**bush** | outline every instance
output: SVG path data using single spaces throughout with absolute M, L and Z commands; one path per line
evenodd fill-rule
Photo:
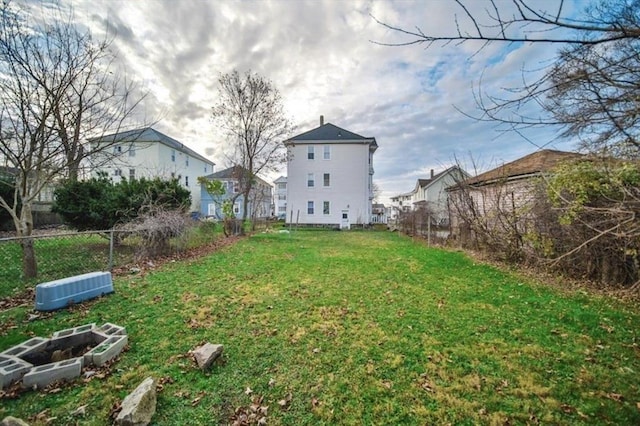
M 123 180 L 115 185 L 106 175 L 102 174 L 97 177 L 84 181 L 70 181 L 66 182 L 55 190 L 55 200 L 52 211 L 61 215 L 66 224 L 78 230 L 94 230 L 111 229 L 117 224 L 126 223 L 151 210 L 161 208 L 167 210 L 181 210 L 186 211 L 191 203 L 190 192 L 179 184 L 178 179 L 162 180 L 160 178 Z
M 176 245 L 175 249 L 178 250 L 182 249 L 181 245 L 187 243 L 186 238 L 182 239 L 178 238 L 188 235 L 186 231 L 196 223 L 187 215 L 181 210 L 165 210 L 161 208 L 159 209 L 151 209 L 137 217 L 136 219 L 120 227 L 123 231 L 128 231 L 142 239 L 143 244 L 139 244 L 139 251 L 135 254 L 139 258 L 151 258 L 162 255 L 170 254 L 172 251 L 171 243 L 173 239 Z

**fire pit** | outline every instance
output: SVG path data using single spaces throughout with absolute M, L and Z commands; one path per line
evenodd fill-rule
M 17 381 L 21 382 L 23 387 L 33 387 L 42 388 L 58 380 L 71 380 L 79 376 L 83 367 L 89 365 L 101 366 L 118 355 L 127 343 L 128 339 L 125 328 L 110 323 L 106 323 L 99 327 L 93 323 L 56 332 L 49 339 L 35 337 L 0 353 L 0 388 L 5 388 Z

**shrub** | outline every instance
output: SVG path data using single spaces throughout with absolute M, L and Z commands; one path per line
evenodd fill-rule
M 52 211 L 60 214 L 65 222 L 70 226 L 78 230 L 95 230 L 110 229 L 117 224 L 126 223 L 136 218 L 150 209 L 161 208 L 167 210 L 186 210 L 190 204 L 190 192 L 179 184 L 178 179 L 164 180 L 159 178 L 123 180 L 115 185 L 104 173 L 97 177 L 84 181 L 70 181 L 66 182 L 55 190 L 55 200 Z

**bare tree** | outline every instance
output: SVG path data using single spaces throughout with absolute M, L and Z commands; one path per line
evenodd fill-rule
M 276 170 L 286 159 L 286 152 L 281 142 L 290 130 L 291 126 L 283 111 L 282 99 L 279 92 L 272 83 L 255 73 L 247 72 L 242 76 L 236 70 L 230 73 L 221 75 L 219 79 L 220 91 L 219 100 L 213 109 L 213 117 L 229 138 L 229 143 L 233 145 L 232 163 L 242 171 L 241 176 L 236 177 L 240 185 L 240 190 L 243 195 L 243 222 L 248 218 L 250 195 L 258 174 Z
M 29 237 L 33 230 L 32 206 L 42 191 L 56 180 L 64 177 L 77 178 L 79 166 L 82 160 L 93 153 L 91 149 L 85 149 L 81 142 L 87 137 L 122 123 L 131 113 L 140 100 L 131 103 L 131 86 L 122 84 L 110 74 L 113 58 L 107 49 L 108 43 L 95 43 L 88 31 L 80 31 L 73 23 L 71 18 L 58 8 L 44 10 L 44 16 L 37 17 L 27 6 L 4 1 L 0 6 L 0 111 L 0 155 L 5 166 L 15 177 L 15 189 L 12 199 L 0 198 L 0 206 L 11 215 L 18 236 Z M 24 237 L 22 241 L 23 257 L 23 273 L 26 279 L 37 276 L 37 264 L 32 240 Z M 109 149 L 105 144 L 97 149 Z
M 395 43 L 377 43 L 395 46 L 422 44 L 428 46 L 480 42 L 479 50 L 491 43 L 556 44 L 562 46 L 558 56 L 539 77 L 530 82 L 524 72 L 521 86 L 509 88 L 500 93 L 484 93 L 480 81 L 474 94 L 481 114 L 468 114 L 478 119 L 500 123 L 519 133 L 533 126 L 559 126 L 564 130 L 562 136 L 581 137 L 583 148 L 593 152 L 606 150 L 607 154 L 640 156 L 640 143 L 638 139 L 638 111 L 640 97 L 640 2 L 632 1 L 597 0 L 585 10 L 580 19 L 570 15 L 563 1 L 557 2 L 555 8 L 540 9 L 549 5 L 531 0 L 512 0 L 506 4 L 490 0 L 484 3 L 484 14 L 471 12 L 478 3 L 469 1 L 453 0 L 460 12 L 460 17 L 456 16 L 450 34 L 438 35 L 428 34 L 420 28 L 409 30 L 380 21 L 374 17 L 379 24 L 405 37 L 406 41 Z

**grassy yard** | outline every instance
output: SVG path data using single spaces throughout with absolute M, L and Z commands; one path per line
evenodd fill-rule
M 38 423 L 50 419 L 51 424 L 109 424 L 109 410 L 149 374 L 163 380 L 154 421 L 158 424 L 232 424 L 235 415 L 268 406 L 265 417 L 269 425 L 332 424 L 640 424 L 640 351 L 637 340 L 640 321 L 636 306 L 584 293 L 567 294 L 473 261 L 461 253 L 431 249 L 402 236 L 384 232 L 299 232 L 291 234 L 259 234 L 196 261 L 173 263 L 143 276 L 133 275 L 116 279 L 116 293 L 89 305 L 55 313 L 49 318 L 28 322 L 29 307 L 0 311 L 0 351 L 34 335 L 46 337 L 57 330 L 93 322 L 110 322 L 127 327 L 131 347 L 112 367 L 112 375 L 84 383 L 80 380 L 56 393 L 26 392 L 18 399 L 0 401 L 0 418 L 10 414 Z M 225 363 L 200 373 L 186 353 L 204 341 L 225 344 Z M 72 414 L 85 405 L 85 415 Z

